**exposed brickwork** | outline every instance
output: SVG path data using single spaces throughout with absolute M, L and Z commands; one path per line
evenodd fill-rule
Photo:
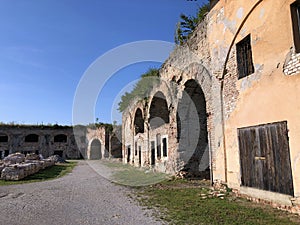
M 236 52 L 235 47 L 234 47 L 231 52 L 229 59 L 226 66 L 226 72 L 227 72 L 224 77 L 224 88 L 223 95 L 224 103 L 223 101 L 225 112 L 225 118 L 228 118 L 235 108 L 238 96 L 239 96 L 239 92 L 237 88 L 237 84 L 238 76 L 237 71 Z
M 178 128 L 178 106 L 185 92 L 185 85 L 187 81 L 192 80 L 196 81 L 204 93 L 204 100 L 206 105 L 207 127 L 209 134 L 198 143 L 205 142 L 209 139 L 209 143 L 212 148 L 215 146 L 216 139 L 214 130 L 215 124 L 221 122 L 213 118 L 220 113 L 217 108 L 219 97 L 213 96 L 211 92 L 213 81 L 217 86 L 219 84 L 216 78 L 212 77 L 209 71 L 210 62 L 210 58 L 209 48 L 206 35 L 206 31 L 207 21 L 204 21 L 194 33 L 186 45 L 176 48 L 164 64 L 160 71 L 161 83 L 154 87 L 147 101 L 134 101 L 123 114 L 123 143 L 126 143 L 123 147 L 123 161 L 128 162 L 126 146 L 131 146 L 131 152 L 136 153 L 135 147 L 142 148 L 141 164 L 139 161 L 139 154 L 131 156 L 130 162 L 137 166 L 151 166 L 151 144 L 155 146 L 155 164 L 152 168 L 162 172 L 175 173 L 184 168 L 190 159 L 185 156 L 188 153 L 177 150 L 180 146 Z M 149 125 L 149 118 L 151 118 L 151 111 L 150 109 L 153 98 L 159 92 L 163 92 L 169 113 L 169 119 L 167 122 L 164 115 L 162 118 L 166 123 L 164 125 L 154 128 Z M 131 113 L 136 111 L 137 108 L 143 109 L 145 125 L 145 132 L 135 135 L 133 129 L 133 119 L 135 115 Z M 167 157 L 157 156 L 157 141 L 161 140 L 167 137 L 168 152 Z M 207 155 L 205 164 L 209 165 L 209 159 Z M 204 153 L 204 149 L 199 152 L 201 158 Z M 188 145 L 181 143 L 181 146 L 185 149 Z M 184 120 L 179 122 L 185 124 Z M 203 52 L 198 50 L 203 48 Z
M 239 142 L 237 132 L 238 128 L 279 121 L 286 120 L 289 127 L 289 139 L 291 162 L 294 186 L 295 199 L 300 199 L 299 152 L 300 141 L 298 137 L 299 131 L 299 112 L 299 102 L 297 98 L 299 91 L 300 54 L 294 54 L 290 10 L 290 5 L 295 1 L 289 0 L 285 5 L 279 2 L 257 1 L 219 1 L 191 36 L 186 44 L 182 46 L 177 46 L 164 63 L 160 71 L 161 83 L 155 86 L 146 101 L 135 100 L 123 113 L 123 144 L 130 145 L 133 153 L 135 145 L 142 148 L 142 157 L 138 154 L 128 161 L 125 149 L 123 152 L 124 162 L 128 162 L 138 166 L 146 166 L 156 170 L 173 174 L 181 170 L 188 164 L 182 146 L 190 147 L 189 139 L 185 138 L 185 143 L 180 143 L 180 130 L 184 130 L 186 137 L 196 124 L 197 120 L 187 119 L 190 114 L 182 114 L 184 118 L 178 117 L 178 110 L 182 107 L 183 111 L 188 108 L 190 104 L 181 104 L 188 81 L 195 80 L 203 91 L 206 104 L 200 104 L 201 100 L 198 98 L 198 105 L 206 105 L 207 123 L 207 134 L 209 150 L 209 160 L 213 181 L 219 180 L 232 188 L 242 189 L 241 178 L 241 168 Z M 150 108 L 153 96 L 159 91 L 164 94 L 169 111 L 169 122 L 154 129 L 149 126 Z M 247 51 L 240 52 L 239 58 L 245 67 L 251 65 L 251 69 L 244 77 L 239 79 L 237 68 L 236 46 L 246 35 L 251 35 L 250 48 L 248 44 Z M 151 144 L 157 145 L 157 140 L 163 136 L 168 138 L 168 156 L 164 158 L 158 158 L 156 152 L 154 166 L 152 163 Z M 133 131 L 133 120 L 135 112 L 138 107 L 142 109 L 144 117 L 145 132 L 136 135 Z M 283 197 L 276 193 L 272 193 L 265 191 L 263 197 L 275 195 L 274 202 Z M 198 136 L 199 146 L 207 144 Z M 299 201 L 295 201 L 291 211 L 299 206 Z M 137 163 L 141 157 L 142 163 Z
M 299 74 L 300 72 L 300 53 L 297 54 L 295 53 L 291 50 L 291 51 L 288 55 L 285 63 L 283 67 L 283 71 L 285 75 L 292 75 Z

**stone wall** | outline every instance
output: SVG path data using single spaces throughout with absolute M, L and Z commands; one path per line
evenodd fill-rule
M 73 134 L 73 128 L 66 126 L 30 126 L 22 125 L 18 126 L 0 125 L 0 136 L 7 137 L 7 141 L 0 141 L 0 155 L 2 152 L 2 158 L 6 155 L 17 152 L 25 153 L 34 153 L 44 155 L 42 156 L 46 158 L 50 156 L 55 154 L 59 155 L 64 158 L 69 158 L 76 159 L 81 157 L 75 138 Z M 37 139 L 27 140 L 25 138 L 32 134 Z M 58 139 L 54 137 L 59 137 L 58 134 L 65 138 Z
M 294 48 L 290 4 L 296 2 L 292 0 L 284 2 L 276 1 L 228 1 L 220 0 L 209 14 L 210 19 L 208 36 L 211 48 L 212 64 L 216 69 L 212 69 L 212 73 L 219 78 L 222 85 L 221 94 L 221 105 L 223 112 L 221 119 L 223 142 L 222 151 L 219 151 L 215 158 L 216 162 L 216 168 L 213 172 L 214 179 L 222 180 L 240 193 L 246 193 L 253 196 L 258 193 L 264 193 L 254 197 L 267 199 L 272 197 L 272 201 L 279 201 L 284 199 L 291 204 L 292 198 L 299 199 L 300 181 L 296 171 L 300 171 L 298 160 L 300 142 L 298 138 L 299 134 L 299 111 L 299 102 L 296 97 L 299 93 L 299 54 L 295 53 Z M 277 122 L 287 121 L 289 131 L 288 132 L 289 146 L 285 147 L 286 153 L 291 158 L 291 162 L 294 190 L 294 196 L 284 196 L 279 193 L 244 186 L 241 181 L 243 165 L 241 163 L 238 129 L 248 127 Z M 251 55 L 253 62 L 254 71 L 244 77 L 239 77 L 237 54 L 237 46 L 247 35 L 251 35 Z M 271 160 L 267 155 L 265 160 Z
M 89 152 L 91 149 L 91 142 L 96 139 L 100 141 L 102 146 L 101 149 L 101 156 L 110 157 L 109 148 L 110 150 L 110 137 L 112 133 L 106 131 L 105 126 L 95 127 L 77 126 L 73 127 L 69 126 L 60 126 L 58 125 L 50 126 L 16 125 L 0 125 L 0 159 L 10 154 L 18 152 L 25 153 L 23 154 L 32 153 L 40 154 L 45 158 L 55 154 L 67 159 L 72 159 L 89 158 Z M 114 139 L 112 143 L 114 147 L 114 153 L 120 157 L 121 147 L 120 141 Z
M 184 98 L 188 82 L 195 81 L 204 93 L 207 121 L 207 144 L 199 135 L 197 147 L 203 147 L 206 143 L 210 152 L 207 159 L 213 182 L 221 181 L 238 191 L 243 192 L 244 188 L 241 181 L 242 174 L 240 156 L 238 129 L 263 124 L 287 120 L 289 145 L 286 152 L 291 158 L 291 162 L 294 190 L 294 195 L 286 197 L 291 202 L 292 196 L 294 205 L 300 198 L 300 165 L 299 161 L 300 133 L 299 101 L 298 97 L 300 93 L 300 73 L 299 54 L 294 53 L 293 31 L 291 17 L 290 6 L 296 0 L 282 1 L 232 1 L 220 0 L 214 6 L 205 19 L 196 29 L 185 45 L 176 47 L 165 62 L 160 70 L 161 81 L 144 101 L 135 99 L 123 114 L 123 152 L 124 162 L 128 162 L 138 166 L 146 166 L 162 172 L 175 173 L 183 169 L 190 159 L 186 154 L 188 149 L 193 149 L 188 133 L 196 133 L 204 127 L 196 128 L 197 119 L 189 119 L 189 113 L 182 113 L 181 117 L 177 114 L 181 110 L 179 106 Z M 169 121 L 154 129 L 148 124 L 152 114 L 150 109 L 153 98 L 157 92 L 161 92 L 165 97 L 169 113 Z M 250 36 L 251 52 L 248 48 L 247 59 L 250 65 L 250 55 L 253 68 L 252 72 L 241 77 L 238 70 L 238 46 L 246 36 Z M 155 152 L 155 164 L 152 166 L 151 142 L 157 144 L 157 137 L 166 136 L 168 141 L 168 152 L 167 157 L 160 159 Z M 134 130 L 134 118 L 137 107 L 141 109 L 143 113 L 145 132 L 136 134 Z M 129 146 L 139 146 L 143 149 L 142 158 L 138 154 L 128 160 L 126 149 Z M 277 196 L 271 201 L 280 201 L 282 195 L 265 190 L 263 198 L 270 196 Z M 182 104 L 183 112 L 190 104 Z M 203 159 L 203 154 L 198 154 L 198 160 Z M 197 105 L 200 101 L 196 101 L 196 107 L 205 107 Z M 182 131 L 186 137 L 182 139 Z M 142 162 L 135 162 L 141 158 Z M 164 116 L 160 117 L 165 121 Z
M 216 140 L 215 123 L 218 122 L 215 118 L 219 112 L 216 110 L 219 98 L 211 92 L 213 83 L 218 85 L 218 81 L 209 73 L 210 63 L 210 58 L 209 46 L 206 35 L 207 21 L 205 20 L 197 29 L 188 42 L 183 46 L 178 46 L 166 61 L 160 70 L 160 74 L 161 82 L 154 87 L 147 99 L 143 101 L 139 100 L 134 101 L 123 114 L 123 156 L 123 161 L 127 163 L 128 159 L 126 147 L 130 146 L 134 153 L 129 162 L 137 166 L 141 166 L 150 167 L 156 170 L 173 174 L 187 167 L 186 165 L 190 164 L 189 169 L 194 173 L 200 172 L 203 168 L 199 168 L 202 162 L 204 170 L 210 168 L 209 155 L 207 146 L 209 140 L 213 150 Z M 185 86 L 189 81 L 194 81 L 204 93 L 202 105 L 205 105 L 204 113 L 189 114 L 188 118 L 183 118 L 188 115 L 181 115 L 178 111 L 184 111 L 185 106 L 181 104 L 183 96 L 187 93 Z M 135 113 L 137 109 L 142 110 L 145 132 L 136 134 L 134 130 L 134 123 Z M 203 124 L 198 124 L 197 132 L 203 132 L 205 127 L 205 137 L 199 137 L 200 134 L 193 140 L 194 136 L 182 135 L 189 131 L 191 134 L 194 122 L 200 123 L 198 117 L 199 117 L 208 124 L 208 128 Z M 200 102 L 194 101 L 188 103 L 187 108 L 196 103 L 194 107 L 197 111 L 201 109 Z M 181 126 L 188 129 L 177 132 L 180 124 L 190 124 L 190 126 Z M 167 140 L 167 153 L 164 157 L 163 144 Z M 193 146 L 188 145 L 189 141 L 195 141 Z M 152 156 L 153 150 L 151 150 L 155 145 L 155 156 Z M 139 153 L 139 148 L 143 149 L 140 157 Z M 201 143 L 206 143 L 203 149 Z M 198 50 L 203 48 L 203 52 Z M 192 98 L 193 93 L 189 93 Z M 197 119 L 193 121 L 193 116 Z M 200 154 L 198 155 L 195 159 L 195 154 Z M 154 165 L 151 161 L 155 161 Z

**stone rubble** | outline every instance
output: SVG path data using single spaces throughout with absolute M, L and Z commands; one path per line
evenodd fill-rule
M 58 155 L 54 155 L 47 158 L 50 159 L 54 161 L 56 163 L 66 163 L 66 162 L 63 158 Z
M 28 176 L 36 173 L 46 168 L 54 165 L 55 161 L 52 159 L 42 159 L 37 155 L 33 153 L 29 154 L 25 157 L 25 155 L 20 153 L 15 153 L 10 155 L 3 159 L 3 161 L 0 161 L 0 169 L 1 179 L 4 180 L 11 180 L 13 181 L 20 180 Z

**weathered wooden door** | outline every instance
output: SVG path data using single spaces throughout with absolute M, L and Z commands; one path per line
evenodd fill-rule
M 294 195 L 290 156 L 288 137 L 287 123 L 286 121 L 256 126 L 243 128 L 238 129 L 239 145 L 240 154 L 241 172 L 242 178 L 241 176 L 242 185 L 290 195 Z

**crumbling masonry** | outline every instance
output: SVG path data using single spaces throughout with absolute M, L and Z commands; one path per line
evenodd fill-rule
M 0 159 L 13 153 L 19 152 L 24 154 L 31 153 L 41 154 L 45 158 L 46 158 L 52 155 L 58 155 L 66 159 L 99 159 L 112 157 L 121 158 L 121 146 L 120 142 L 116 136 L 119 132 L 108 132 L 104 126 L 94 127 L 96 126 L 83 126 L 79 125 L 74 127 L 57 125 L 49 126 L 41 125 L 37 126 L 31 125 L 0 125 Z
M 300 0 L 264 0 L 246 1 L 220 0 L 212 1 L 214 5 L 204 20 L 196 29 L 185 45 L 176 47 L 160 70 L 161 81 L 144 100 L 134 99 L 123 113 L 122 129 L 123 161 L 138 166 L 151 168 L 158 171 L 174 174 L 180 171 L 186 171 L 199 176 L 210 177 L 212 181 L 224 183 L 238 192 L 290 206 L 300 204 L 300 125 L 300 73 Z

